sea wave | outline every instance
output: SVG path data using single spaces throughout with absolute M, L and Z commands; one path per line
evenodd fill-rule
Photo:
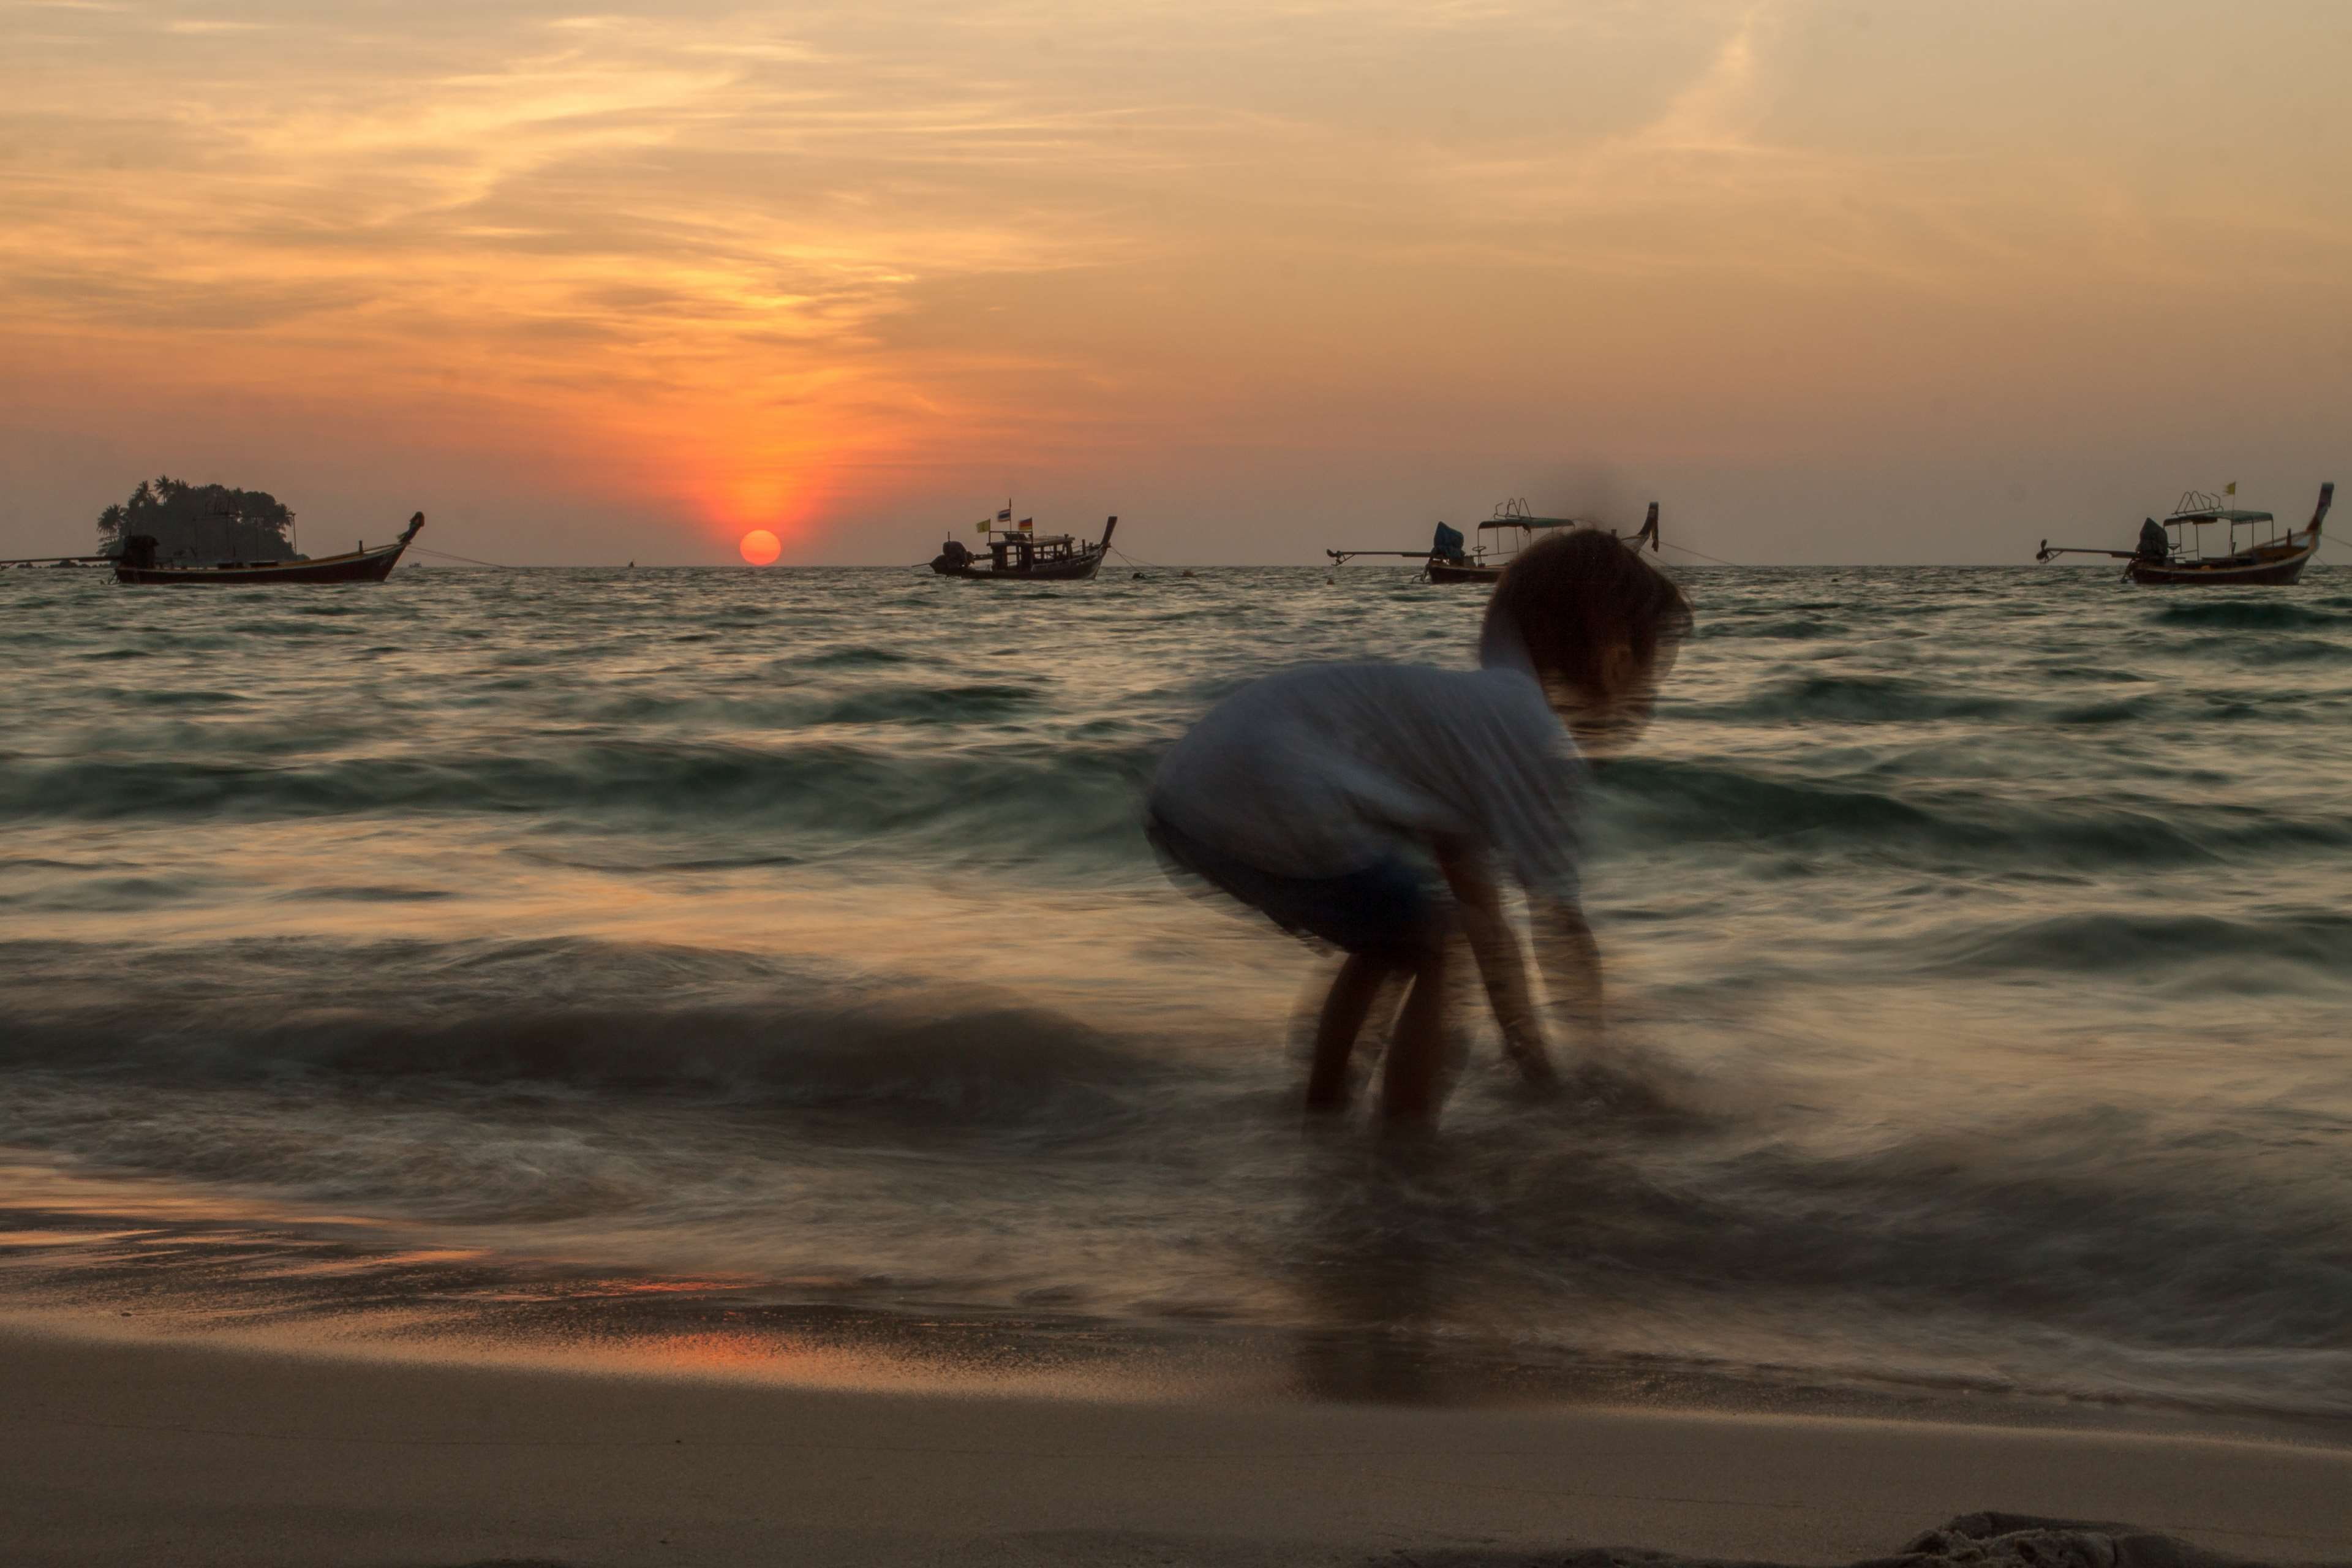
M 1043 875 L 1125 875 L 1151 863 L 1139 831 L 1140 802 L 1160 746 L 1128 723 L 1108 723 L 1108 733 L 1064 742 L 1002 737 L 918 752 L 847 739 L 794 738 L 770 744 L 589 739 L 516 750 L 276 757 L 0 757 L 0 808 L 22 822 L 239 824 L 359 816 L 416 820 L 443 816 L 565 822 L 584 849 L 521 842 L 513 851 L 553 863 L 625 865 L 588 846 L 589 829 L 644 837 L 646 852 L 623 859 L 646 868 L 818 862 L 871 853 L 882 845 L 940 863 L 1019 864 Z M 2183 811 L 2176 795 L 2120 791 L 2020 796 L 1982 779 L 1958 777 L 1940 741 L 1919 752 L 1880 751 L 1866 768 L 1817 773 L 1775 759 L 1620 757 L 1595 773 L 1602 829 L 1617 848 L 1806 840 L 1818 848 L 1931 855 L 2004 868 L 2026 860 L 2090 868 L 2235 861 L 2352 846 L 2352 817 L 2304 798 L 2212 800 Z M 2127 727 L 2149 721 L 2153 698 L 2053 706 L 2047 721 L 2072 728 Z M 1884 716 L 1898 711 L 1907 698 L 1890 686 L 1833 682 L 1833 695 L 1800 699 Z M 2253 692 L 2200 697 L 2206 720 L 2277 716 L 2280 705 Z M 2154 789 L 2168 773 L 2143 770 Z
M 2162 604 L 2148 614 L 2149 622 L 2161 626 L 2189 626 L 2270 631 L 2307 628 L 2340 631 L 2352 630 L 2352 616 L 2341 612 L 2342 597 L 2306 603 L 2274 597 L 2231 597 Z
M 1904 677 L 1803 675 L 1771 682 L 1714 712 L 1733 721 L 1922 722 L 2000 719 L 2021 711 L 2016 700 Z
M 868 984 L 738 952 L 562 938 L 540 942 L 289 942 L 174 950 L 144 957 L 61 943 L 11 943 L 0 950 L 0 1001 L 12 1017 L 0 1060 L 18 1068 L 138 1072 L 147 1082 L 254 1083 L 304 1071 L 344 1081 L 437 1078 L 482 1085 L 543 1085 L 622 1095 L 714 1095 L 813 1109 L 855 1107 L 959 1127 L 1033 1125 L 1070 1134 L 1125 1112 L 1125 1094 L 1159 1079 L 1163 1069 L 1087 1023 L 983 987 L 903 983 L 877 994 Z
M 1674 1354 L 1981 1387 L 2339 1414 L 2352 1410 L 2340 1307 L 2352 1266 L 2339 1240 L 2347 1186 L 2324 1144 L 2256 1104 L 2231 1115 L 2137 1085 L 2092 1096 L 2001 1092 L 1923 1103 L 1861 1089 L 1842 1059 L 1831 1091 L 1773 1063 L 1760 1037 L 1714 1048 L 1705 1073 L 1633 1036 L 1575 1072 L 1561 1100 L 1531 1105 L 1484 1073 L 1455 1096 L 1447 1139 L 1387 1162 L 1352 1128 L 1332 1142 L 1299 1138 L 1293 1068 L 1275 1051 L 1229 1052 L 1142 1016 L 1099 1026 L 1029 1001 L 698 948 L 565 941 L 215 946 L 152 955 L 134 1005 L 120 951 L 51 942 L 0 947 L 9 1012 L 27 1024 L 0 1042 L 13 1092 L 0 1108 L 0 1143 L 103 1172 L 414 1226 L 473 1226 L 514 1262 L 577 1256 L 585 1237 L 603 1265 L 722 1272 L 775 1300 L 1013 1311 L 1048 1300 L 1104 1319 L 1335 1326 L 1442 1323 L 1510 1343 Z M 190 1246 L 183 1261 L 204 1290 L 221 1288 L 215 1256 Z M 2139 923 L 2125 936 L 2184 946 L 2212 935 Z M 148 1289 L 176 1264 L 151 1247 L 136 1260 Z M 2066 942 L 2078 932 L 2019 930 L 2014 942 Z M 2342 942 L 2342 923 L 2314 918 L 2313 941 Z M 272 1299 L 248 1278 L 244 1304 L 267 1312 Z
M 465 814 L 602 820 L 681 834 L 718 821 L 736 829 L 797 833 L 796 853 L 851 853 L 878 837 L 986 856 L 1062 855 L 1118 843 L 1140 846 L 1137 805 L 1157 749 L 1137 744 L 1016 742 L 918 754 L 838 741 L 788 741 L 773 745 L 592 740 L 534 749 L 334 756 L 281 761 L 88 755 L 60 758 L 0 757 L 0 813 L 89 822 L 201 820 L 226 823 L 351 815 Z
M 2315 910 L 2238 918 L 2186 914 L 2156 915 L 2102 910 L 2013 922 L 1946 940 L 1935 956 L 1907 951 L 1904 961 L 1926 970 L 2006 978 L 2045 973 L 2134 975 L 2160 986 L 2247 993 L 2273 989 L 2305 990 L 2315 983 L 2338 988 L 2352 986 L 2352 916 Z
M 1716 763 L 1631 757 L 1611 763 L 1598 773 L 1604 826 L 1626 842 L 1663 845 L 1805 840 L 1816 848 L 1855 851 L 1920 850 L 1989 868 L 2024 864 L 2084 867 L 2149 866 L 2258 858 L 2284 852 L 2352 847 L 2352 818 L 2332 810 L 2291 811 L 2223 803 L 2184 814 L 2166 801 L 2020 801 L 1927 784 L 1916 791 L 1759 772 Z

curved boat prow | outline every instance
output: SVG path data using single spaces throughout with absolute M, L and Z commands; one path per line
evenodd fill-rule
M 1101 551 L 1108 552 L 1118 521 L 1118 515 L 1112 515 L 1108 518 L 1105 531 L 1097 546 Z
M 425 514 L 420 510 L 414 514 L 404 532 L 401 537 L 404 543 L 414 537 L 425 524 Z
M 1645 541 L 1654 553 L 1662 549 L 1659 528 L 1659 502 L 1649 502 L 1645 522 L 1631 542 L 1636 552 Z
M 2326 518 L 2330 510 L 2335 485 L 2332 481 L 2325 481 L 2322 485 L 2315 512 L 2308 527 L 2308 531 L 2315 543 Z

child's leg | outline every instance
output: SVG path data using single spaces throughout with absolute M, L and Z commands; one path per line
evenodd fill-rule
M 1400 972 L 1396 962 L 1385 954 L 1352 952 L 1339 970 L 1325 1001 L 1318 1021 L 1306 1101 L 1308 1111 L 1338 1111 L 1346 1106 L 1349 1089 L 1348 1068 L 1353 1047 L 1371 1009 L 1388 982 Z
M 1445 973 L 1447 943 L 1438 941 L 1419 954 L 1413 965 L 1412 985 L 1386 1058 L 1381 1112 L 1391 1126 L 1408 1123 L 1434 1124 L 1447 1058 Z

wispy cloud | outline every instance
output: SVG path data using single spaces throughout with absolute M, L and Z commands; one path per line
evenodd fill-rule
M 1759 35 L 1774 14 L 1769 3 L 1758 3 L 1740 14 L 1703 72 L 1690 85 L 1675 94 L 1664 113 L 1627 139 L 1637 145 L 1667 152 L 1746 153 L 1755 150 L 1754 134 L 1766 109 L 1759 60 Z

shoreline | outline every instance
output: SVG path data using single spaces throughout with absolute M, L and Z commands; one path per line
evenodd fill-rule
M 0 1292 L 0 1335 L 81 1345 L 404 1369 L 662 1382 L 724 1389 L 1191 1408 L 1229 1405 L 1549 1414 L 1628 1411 L 1662 1415 L 1812 1419 L 2281 1445 L 2352 1452 L 2352 1428 L 2316 1413 L 2026 1389 L 1989 1380 L 1893 1373 L 1846 1366 L 1744 1364 L 1694 1358 L 1553 1351 L 1364 1324 L 1309 1328 L 1225 1323 L 1167 1324 L 974 1308 L 730 1301 L 708 1281 L 632 1280 L 597 1273 L 579 1293 L 527 1294 L 498 1304 L 448 1300 L 422 1281 L 403 1306 L 377 1299 L 327 1307 L 236 1294 L 208 1302 L 165 1295 L 32 1303 Z
M 102 1345 L 173 1346 L 387 1365 L 649 1378 L 772 1388 L 1178 1405 L 1252 1404 L 1520 1411 L 1633 1409 L 1707 1415 L 1784 1415 L 2352 1446 L 2352 1427 L 2325 1409 L 2032 1386 L 1988 1368 L 1876 1366 L 1859 1359 L 1809 1363 L 1552 1344 L 1418 1322 L 1408 1315 L 1349 1314 L 1319 1323 L 1096 1313 L 1064 1302 L 1018 1307 L 811 1281 L 780 1294 L 770 1281 L 509 1256 L 475 1245 L 445 1246 L 421 1226 L 287 1213 L 245 1220 L 102 1201 L 7 1211 L 18 1229 L 0 1232 L 0 1330 Z
M 2352 1558 L 2352 1448 L 2124 1431 L 2026 1429 L 1932 1421 L 1602 1407 L 1467 1408 L 1233 1401 L 1182 1404 L 1044 1399 L 983 1392 L 847 1391 L 571 1370 L 352 1360 L 214 1345 L 94 1340 L 1 1325 L 0 1525 L 19 1564 L 112 1562 L 458 1564 L 508 1557 L 580 1564 L 703 1563 L 1355 1563 L 1410 1551 L 1488 1554 L 1608 1547 L 1798 1563 L 1854 1563 L 1892 1554 L 1917 1534 L 1975 1510 L 2126 1522 L 2270 1563 Z

